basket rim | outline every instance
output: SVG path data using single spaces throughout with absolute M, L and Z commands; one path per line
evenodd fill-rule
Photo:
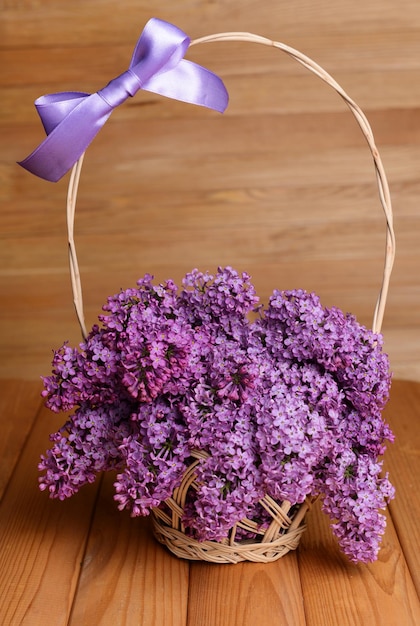
M 237 563 L 243 561 L 249 561 L 265 563 L 277 560 L 288 552 L 297 548 L 302 535 L 306 530 L 306 524 L 303 520 L 297 528 L 290 528 L 281 536 L 269 541 L 254 542 L 246 540 L 239 542 L 232 541 L 218 542 L 210 540 L 199 541 L 186 535 L 182 531 L 167 525 L 158 514 L 156 510 L 152 510 L 152 530 L 157 541 L 168 548 L 171 552 L 180 558 L 191 560 L 209 561 L 216 563 Z M 309 510 L 305 507 L 305 514 Z
M 229 530 L 226 537 L 219 541 L 208 539 L 203 541 L 189 535 L 183 523 L 184 508 L 189 492 L 197 490 L 196 477 L 196 466 L 211 455 L 203 450 L 195 449 L 190 452 L 190 462 L 183 474 L 180 482 L 163 504 L 151 510 L 153 531 L 157 540 L 179 557 L 195 560 L 208 560 L 214 562 L 237 562 L 242 560 L 264 562 L 275 560 L 290 550 L 297 548 L 302 534 L 306 529 L 306 515 L 318 497 L 308 495 L 303 502 L 293 504 L 288 500 L 277 501 L 266 493 L 257 503 L 268 513 L 269 519 L 264 527 L 256 521 L 246 518 L 237 521 Z M 256 537 L 238 538 L 237 532 L 239 529 L 253 533 Z

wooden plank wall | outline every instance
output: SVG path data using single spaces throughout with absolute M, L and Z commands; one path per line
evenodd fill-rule
M 232 100 L 225 116 L 142 92 L 118 109 L 90 147 L 82 176 L 76 234 L 81 265 L 88 323 L 92 325 L 106 296 L 132 284 L 147 271 L 160 280 L 170 276 L 177 281 L 192 267 L 214 270 L 220 264 L 250 271 L 263 301 L 273 289 L 301 287 L 319 292 L 324 302 L 353 312 L 369 326 L 381 277 L 385 227 L 376 193 L 374 173 L 367 146 L 347 108 L 333 91 L 282 53 L 252 45 L 225 43 L 192 48 L 187 56 L 222 75 Z M 393 196 L 398 243 L 398 254 L 383 331 L 396 377 L 420 379 L 419 193 L 420 87 L 420 5 L 418 0 L 301 0 L 188 0 L 147 2 L 140 0 L 0 0 L 0 334 L 0 377 L 32 379 L 49 372 L 51 348 L 80 339 L 73 311 L 68 275 L 64 204 L 68 177 L 54 185 L 35 178 L 14 164 L 29 153 L 44 136 L 32 102 L 41 94 L 64 90 L 95 91 L 126 69 L 135 42 L 147 19 L 154 16 L 174 22 L 193 38 L 218 31 L 249 30 L 282 41 L 308 54 L 328 70 L 368 114 L 386 168 Z

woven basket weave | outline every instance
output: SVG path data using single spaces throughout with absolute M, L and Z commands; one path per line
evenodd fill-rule
M 200 542 L 187 535 L 182 522 L 184 506 L 188 498 L 193 498 L 197 488 L 195 470 L 198 463 L 209 455 L 201 451 L 194 451 L 191 456 L 191 462 L 179 486 L 161 508 L 155 509 L 152 514 L 154 534 L 158 541 L 168 547 L 170 551 L 181 558 L 219 563 L 236 563 L 242 561 L 267 562 L 276 560 L 288 552 L 297 548 L 300 538 L 306 527 L 304 518 L 314 500 L 307 499 L 303 504 L 293 505 L 288 500 L 280 503 L 267 496 L 260 501 L 260 505 L 272 520 L 263 526 L 256 520 L 242 519 L 231 529 L 227 538 L 223 542 L 208 541 Z M 382 283 L 373 318 L 372 329 L 374 333 L 380 333 L 395 253 L 395 243 L 391 202 L 387 180 L 379 153 L 368 121 L 360 108 L 325 70 L 308 57 L 285 44 L 249 33 L 232 33 L 216 34 L 193 41 L 191 45 L 221 41 L 241 41 L 261 44 L 281 50 L 300 63 L 333 88 L 345 101 L 365 137 L 373 158 L 380 201 L 386 218 L 386 245 Z M 75 308 L 83 336 L 87 335 L 84 317 L 81 284 L 74 240 L 74 220 L 78 187 L 83 160 L 83 154 L 74 167 L 70 178 L 67 202 L 67 214 L 70 269 Z M 253 539 L 237 539 L 246 532 Z
M 152 511 L 154 535 L 159 542 L 165 545 L 178 557 L 193 560 L 201 560 L 216 563 L 237 563 L 241 561 L 268 562 L 276 560 L 288 552 L 297 548 L 301 536 L 305 529 L 304 518 L 312 503 L 309 499 L 301 505 L 294 506 L 288 501 L 278 503 L 269 496 L 265 496 L 260 502 L 261 507 L 270 515 L 271 521 L 263 530 L 256 520 L 243 519 L 230 529 L 228 536 L 223 542 L 209 541 L 198 541 L 186 534 L 182 522 L 184 507 L 187 497 L 194 497 L 194 493 L 197 489 L 195 471 L 197 464 L 209 455 L 201 451 L 193 451 L 191 464 L 183 476 L 180 486 L 174 490 L 172 497 L 165 501 L 165 509 L 157 508 Z M 256 539 L 237 540 L 238 529 L 254 534 Z

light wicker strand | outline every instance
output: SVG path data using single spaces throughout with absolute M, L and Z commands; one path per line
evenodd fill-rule
M 81 279 L 74 238 L 74 223 L 78 188 L 84 157 L 84 152 L 74 166 L 72 170 L 69 182 L 67 197 L 67 224 L 68 238 L 69 260 L 70 273 L 73 296 L 73 300 L 77 317 L 83 338 L 86 339 L 87 335 L 84 312 Z

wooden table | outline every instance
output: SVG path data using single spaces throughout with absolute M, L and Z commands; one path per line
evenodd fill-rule
M 326 518 L 316 506 L 310 513 L 308 526 L 298 550 L 271 564 L 216 565 L 178 560 L 153 540 L 148 519 L 132 519 L 126 514 L 118 512 L 112 498 L 112 477 L 108 475 L 67 502 L 52 501 L 37 490 L 37 464 L 39 456 L 48 446 L 48 434 L 57 428 L 59 418 L 43 408 L 39 382 L 0 381 L 1 432 L 0 443 L 0 577 L 1 588 L 0 625 L 5 626 L 109 625 L 176 626 L 310 625 L 365 625 L 407 626 L 420 624 L 420 567 L 418 555 L 420 546 L 418 485 L 420 442 L 420 384 L 395 380 L 386 416 L 396 435 L 396 442 L 386 453 L 386 464 L 398 494 L 389 507 L 387 529 L 378 561 L 370 565 L 352 565 L 340 553 L 330 533 Z

